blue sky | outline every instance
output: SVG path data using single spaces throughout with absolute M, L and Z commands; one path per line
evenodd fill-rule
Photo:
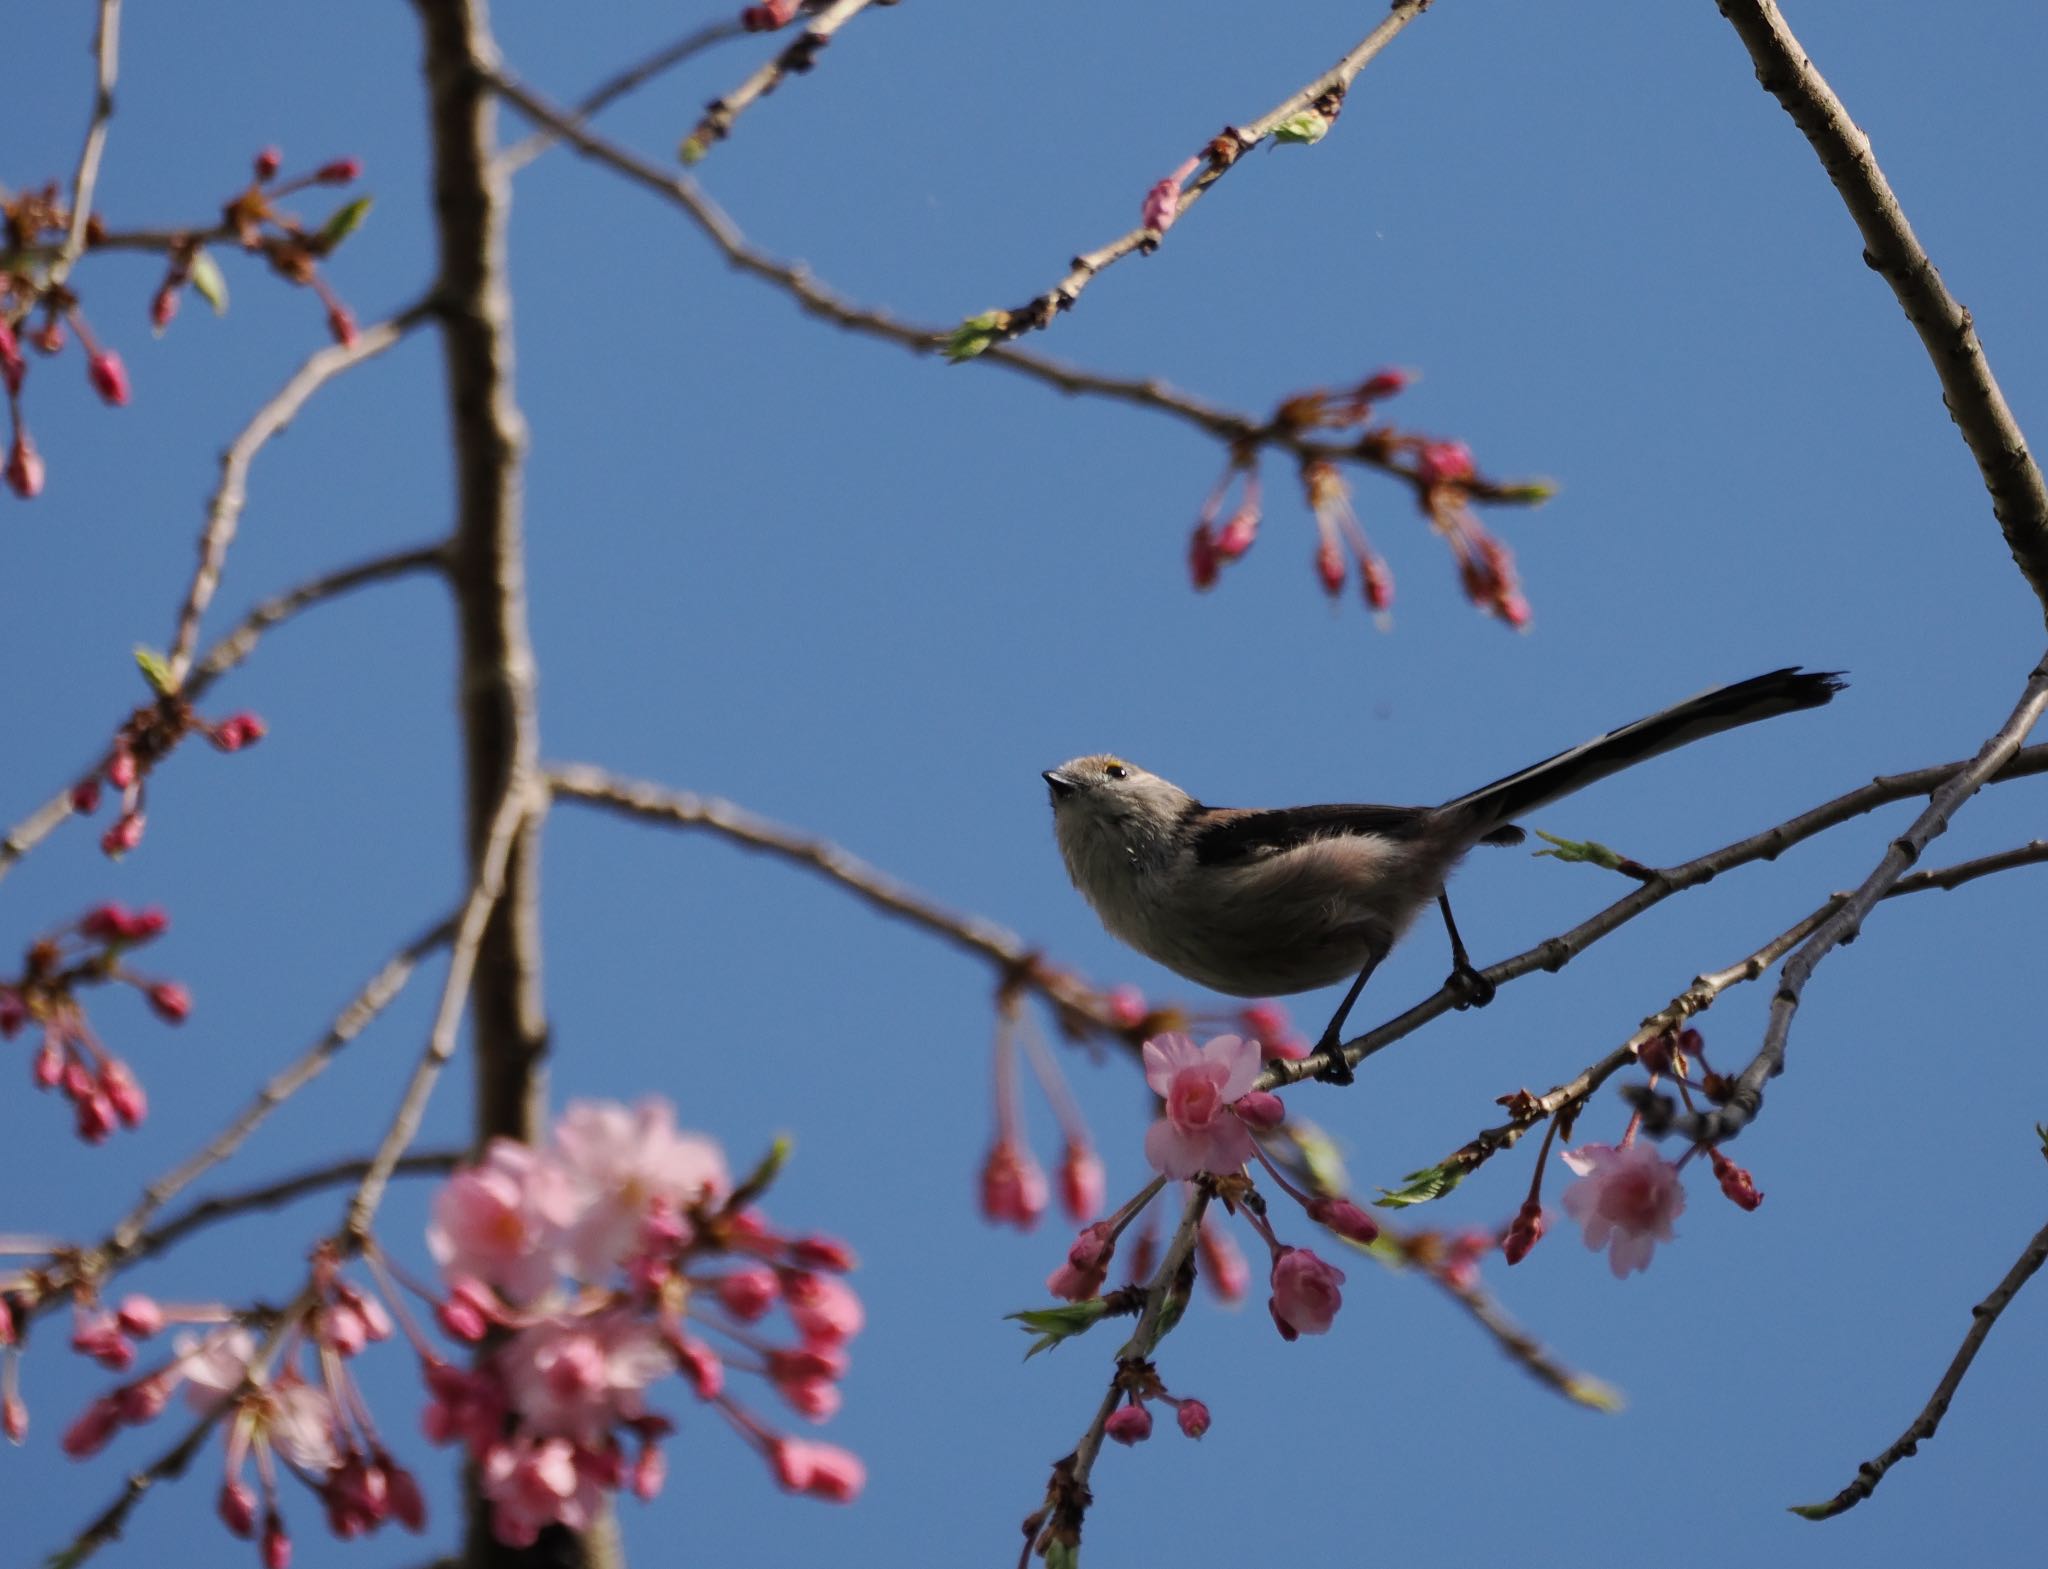
M 2007 714 L 2043 637 L 1925 359 L 1816 164 L 1713 8 L 1444 0 L 1371 66 L 1322 145 L 1255 153 L 1151 256 L 1116 267 L 1032 347 L 1249 410 L 1392 363 L 1423 373 L 1398 418 L 1470 442 L 1488 472 L 1555 478 L 1549 507 L 1490 516 L 1516 550 L 1537 620 L 1521 637 L 1475 615 L 1400 492 L 1361 476 L 1356 499 L 1400 586 L 1392 632 L 1315 589 L 1308 518 L 1272 463 L 1264 537 L 1211 595 L 1189 591 L 1183 546 L 1222 453 L 1182 424 L 835 332 L 724 266 L 671 209 L 559 151 L 519 178 L 511 242 L 545 751 L 717 794 L 835 839 L 951 904 L 990 915 L 1093 977 L 1188 994 L 1100 931 L 1058 866 L 1037 771 L 1078 752 L 1114 748 L 1218 801 L 1442 799 L 1708 685 L 1794 662 L 1851 673 L 1838 702 L 1662 760 L 1540 814 L 1540 826 L 1672 863 L 1886 772 L 1967 755 Z M 1629 1396 L 1618 1417 L 1572 1409 L 1522 1376 L 1424 1284 L 1357 1263 L 1333 1334 L 1282 1346 L 1260 1310 L 1190 1312 L 1161 1368 L 1216 1416 L 1199 1447 L 1170 1434 L 1102 1462 L 1087 1543 L 1094 1564 L 1297 1558 L 1890 1565 L 2030 1549 L 2048 1311 L 2026 1296 L 1998 1327 L 1938 1438 L 1845 1520 L 1807 1526 L 1782 1507 L 1832 1493 L 1916 1413 L 1984 1295 L 2043 1219 L 2039 871 L 1891 904 L 1813 982 L 1765 1118 L 1738 1146 L 1768 1200 L 1745 1216 L 1697 1174 L 1678 1243 L 1620 1285 L 1561 1223 L 1524 1266 L 1486 1272 L 1521 1321 Z M 664 1093 L 742 1162 L 779 1130 L 798 1143 L 774 1211 L 852 1239 L 871 1316 L 832 1437 L 868 1458 L 871 1488 L 850 1511 L 785 1501 L 719 1425 L 685 1409 L 664 1498 L 625 1510 L 629 1549 L 712 1562 L 1009 1562 L 1017 1526 L 1093 1408 L 1113 1345 L 1088 1339 L 1024 1366 L 1005 1312 L 1035 1303 L 1066 1236 L 988 1231 L 973 1215 L 973 1175 L 988 1138 L 989 973 L 788 866 L 562 808 L 547 827 L 545 933 L 556 1096 Z M 115 868 L 74 824 L 0 889 L 0 953 L 103 896 L 170 907 L 161 957 L 199 1003 L 176 1035 L 121 998 L 95 1015 L 154 1096 L 145 1129 L 88 1152 L 16 1067 L 0 1123 L 13 1162 L 0 1227 L 92 1235 L 323 1025 L 391 949 L 454 902 L 460 880 L 450 621 L 438 590 L 414 581 L 350 599 L 275 634 L 217 700 L 264 714 L 272 736 L 246 755 L 183 754 L 155 781 L 148 843 Z M 1056 3 L 1030 11 L 909 4 L 860 16 L 806 77 L 755 108 L 700 172 L 751 238 L 855 298 L 933 323 L 1025 299 L 1129 223 L 1154 178 L 1328 66 L 1362 31 L 1359 7 Z M 131 368 L 133 405 L 101 409 L 70 360 L 32 374 L 29 413 L 51 473 L 45 497 L 3 509 L 1 817 L 12 821 L 75 773 L 139 695 L 128 649 L 167 640 L 220 446 L 322 336 L 314 301 L 227 257 L 233 310 L 147 334 L 151 263 L 118 256 L 79 269 L 87 312 Z M 365 321 L 413 299 L 431 268 L 414 19 L 402 6 L 308 10 L 133 8 L 100 206 L 121 225 L 203 218 L 273 141 L 294 165 L 357 154 L 378 207 L 330 270 Z M 1904 11 L 1804 2 L 1790 20 L 1865 129 L 2028 429 L 2048 406 L 2048 320 L 2039 287 L 2048 22 L 2019 3 L 1948 8 L 1939 29 Z M 1668 904 L 1583 957 L 1382 1054 L 1347 1095 L 1309 1087 L 1290 1103 L 1337 1134 L 1360 1184 L 1391 1183 L 1496 1119 L 1495 1096 L 1568 1078 L 1680 990 L 1859 879 L 1911 814 L 1901 805 Z M 424 335 L 329 387 L 259 463 L 214 626 L 310 573 L 441 533 L 450 508 L 438 347 Z M 124 1438 L 111 1465 L 65 1463 L 54 1434 L 98 1384 L 48 1335 L 24 1364 L 36 1434 L 4 1464 L 12 1539 L 38 1552 L 67 1538 L 169 1431 Z M 427 1026 L 430 977 L 222 1178 L 254 1180 L 371 1143 Z M 69 175 L 88 95 L 85 17 L 44 7 L 16 24 L 5 182 Z M 509 64 L 560 100 L 713 13 L 626 2 L 584 15 L 508 4 L 497 21 Z M 1619 892 L 1600 872 L 1500 851 L 1460 874 L 1460 924 L 1483 962 L 1569 926 Z M 136 1273 L 163 1296 L 282 1297 L 338 1201 L 317 1199 Z M 720 49 L 609 114 L 603 128 L 658 159 L 767 45 Z M 1127 1067 L 1070 1059 L 1118 1192 L 1137 1185 L 1146 1106 Z M 1960 814 L 1936 865 L 2038 837 L 2045 785 L 1999 786 Z M 208 1476 L 148 1501 L 113 1565 L 216 1539 Z M 1521 1200 L 1533 1140 L 1442 1203 L 1445 1226 L 1500 1224 Z M 1435 988 L 1445 960 L 1432 932 L 1396 952 L 1357 1017 L 1386 1017 Z M 1746 987 L 1702 1022 L 1718 1063 L 1747 1060 L 1768 996 Z M 298 1507 L 299 1565 L 407 1561 L 405 1545 L 338 1546 Z M 372 1384 L 393 1433 L 411 1434 L 410 1370 L 395 1356 Z M 460 1140 L 468 1085 L 450 1075 L 427 1137 Z M 417 1250 L 423 1189 L 388 1206 L 388 1234 Z M 1580 1137 L 1615 1137 L 1626 1113 L 1608 1093 L 1580 1119 Z

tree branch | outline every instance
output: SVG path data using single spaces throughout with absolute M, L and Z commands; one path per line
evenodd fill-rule
M 712 101 L 695 129 L 682 142 L 679 155 L 686 164 L 697 162 L 719 141 L 727 137 L 736 118 L 759 99 L 773 91 L 788 75 L 806 73 L 814 67 L 818 53 L 829 44 L 838 30 L 871 3 L 894 4 L 896 0 L 836 0 L 821 8 L 796 39 L 755 70 L 734 92 Z
M 578 119 L 593 117 L 621 97 L 685 61 L 723 41 L 744 35 L 746 30 L 735 16 L 712 21 L 613 75 L 576 103 L 571 113 Z M 497 171 L 506 178 L 514 175 L 559 141 L 558 133 L 543 128 L 504 149 L 497 157 Z
M 1945 831 L 1952 814 L 2011 761 L 2029 731 L 2048 708 L 2048 654 L 2032 672 L 2022 696 L 2009 718 L 1970 761 L 1932 792 L 1928 804 L 1905 833 L 1896 838 L 1866 880 L 1814 929 L 1783 967 L 1761 1047 L 1736 1080 L 1725 1103 L 1697 1114 L 1674 1118 L 1645 1108 L 1645 1130 L 1655 1135 L 1673 1130 L 1695 1143 L 1714 1144 L 1736 1135 L 1761 1112 L 1764 1081 L 1783 1071 L 1790 1026 L 1812 973 L 1832 949 L 1855 938 L 1868 914 L 1919 857 L 1928 843 Z
M 577 763 L 548 765 L 545 782 L 555 796 L 676 827 L 707 830 L 744 846 L 798 862 L 844 887 L 886 915 L 920 927 L 993 964 L 1008 982 L 1029 988 L 1044 997 L 1064 1019 L 1082 1021 L 1105 1032 L 1124 1033 L 1110 1016 L 1106 1001 L 1073 974 L 1052 967 L 1018 935 L 984 918 L 956 913 L 831 842 L 780 825 L 719 798 L 674 791 Z
M 174 682 L 181 682 L 192 664 L 203 617 L 217 589 L 227 551 L 233 540 L 245 502 L 247 475 L 257 453 L 289 424 L 312 394 L 335 376 L 388 350 L 433 311 L 432 299 L 416 302 L 386 321 L 361 329 L 353 346 L 330 345 L 313 352 L 229 444 L 221 458 L 221 478 L 211 498 L 199 542 L 199 563 L 179 611 L 168 664 Z
M 1427 10 L 1432 0 L 1395 0 L 1389 15 L 1333 66 L 1245 127 L 1228 126 L 1200 152 L 1204 167 L 1178 196 L 1175 220 L 1189 209 L 1249 151 L 1287 121 L 1313 108 L 1326 123 L 1334 122 L 1351 85 L 1359 73 L 1401 30 Z M 1074 258 L 1069 271 L 1052 288 L 1016 310 L 994 313 L 993 335 L 999 342 L 1049 325 L 1058 314 L 1073 307 L 1088 284 L 1111 265 L 1136 251 L 1148 253 L 1160 244 L 1163 231 L 1142 224 L 1112 242 Z
M 1897 1440 L 1880 1455 L 1860 1466 L 1854 1480 L 1823 1504 L 1792 1507 L 1792 1512 L 1810 1520 L 1824 1520 L 1843 1513 L 1871 1495 L 1894 1464 L 1917 1453 L 1919 1443 L 1934 1436 L 1955 1394 L 1990 1331 L 2024 1285 L 2048 1259 L 2048 1225 L 2039 1230 L 1995 1289 L 1972 1309 L 1972 1324 L 1924 1408 Z
M 114 108 L 114 90 L 118 73 L 121 0 L 99 0 L 94 46 L 95 88 L 92 112 L 73 181 L 73 200 L 69 226 L 63 245 L 48 270 L 47 287 L 61 286 L 87 243 L 92 203 L 108 128 Z
M 1720 11 L 1734 27 L 1754 63 L 1758 80 L 1779 102 L 1811 144 L 1863 237 L 1865 263 L 1885 278 L 1932 361 L 1951 416 L 1978 465 L 2013 558 L 2044 608 L 2048 610 L 2048 488 L 1990 367 L 1969 311 L 1951 296 L 1913 230 L 1874 155 L 1870 142 L 1813 64 L 1771 0 L 1718 0 Z
M 1973 764 L 1960 761 L 1882 777 L 1760 832 L 1679 865 L 1650 872 L 1635 890 L 1576 926 L 1481 972 L 1497 987 L 1539 969 L 1556 972 L 1592 944 L 1674 894 L 1708 882 L 1725 871 L 1759 860 L 1773 860 L 1793 845 L 1893 801 L 1934 793 Z M 1350 1068 L 1454 1008 L 1466 993 L 1449 984 L 1403 1013 L 1339 1047 L 1345 1062 Z M 2019 749 L 1987 776 L 1985 782 L 2001 782 L 2048 772 L 2048 743 Z M 1314 1075 L 1325 1066 L 1325 1054 L 1317 1052 L 1302 1060 L 1269 1064 L 1258 1085 L 1273 1089 Z

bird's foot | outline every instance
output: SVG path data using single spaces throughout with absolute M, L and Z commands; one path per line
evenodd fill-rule
M 1343 1056 L 1339 1032 L 1329 1031 L 1317 1044 L 1314 1051 L 1325 1056 L 1327 1065 L 1312 1076 L 1316 1081 L 1338 1086 L 1351 1085 L 1355 1079 L 1355 1074 Z
M 1461 1011 L 1469 1008 L 1484 1007 L 1493 1001 L 1497 992 L 1496 985 L 1470 964 L 1461 964 L 1452 970 L 1444 985 L 1454 993 L 1454 1006 Z

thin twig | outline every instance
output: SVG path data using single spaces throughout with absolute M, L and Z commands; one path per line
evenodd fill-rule
M 1709 882 L 1725 871 L 1760 860 L 1773 860 L 1791 846 L 1891 802 L 1936 792 L 1971 764 L 1960 761 L 1879 778 L 1772 827 L 1684 863 L 1650 873 L 1633 891 L 1564 933 L 1554 936 L 1481 972 L 1497 987 L 1539 969 L 1555 972 L 1599 940 L 1673 894 Z M 1390 1020 L 1341 1045 L 1343 1060 L 1352 1067 L 1454 1008 L 1467 993 L 1449 983 L 1429 997 Z M 2003 782 L 2048 772 L 2048 743 L 2019 749 L 1984 782 Z M 1258 1087 L 1275 1088 L 1313 1076 L 1325 1066 L 1325 1053 L 1317 1052 L 1301 1060 L 1269 1064 Z
M 1201 150 L 1204 167 L 1179 195 L 1174 218 L 1184 215 L 1240 159 L 1283 124 L 1306 111 L 1315 110 L 1326 123 L 1334 121 L 1353 82 L 1366 65 L 1408 25 L 1428 9 L 1432 0 L 1396 0 L 1388 16 L 1331 68 L 1246 126 L 1229 126 Z M 1129 255 L 1156 249 L 1162 238 L 1161 230 L 1141 224 L 1112 242 L 1074 258 L 1069 271 L 1053 287 L 1016 310 L 994 313 L 993 336 L 999 341 L 1048 326 L 1059 313 L 1071 308 L 1087 285 L 1111 265 Z
M 1977 463 L 2014 560 L 2044 607 L 2048 609 L 2048 487 L 1989 365 L 1969 311 L 1952 297 L 1914 232 L 1875 157 L 1871 143 L 1819 73 L 1771 0 L 1719 0 L 1719 9 L 1735 29 L 1754 62 L 1758 81 L 1780 102 L 1812 146 L 1862 235 L 1865 263 L 1885 277 L 1934 365 L 1948 410 Z
M 1084 1018 L 1104 1029 L 1115 1028 L 1103 999 L 1073 975 L 1050 966 L 1016 934 L 984 918 L 957 913 L 825 839 L 780 825 L 720 798 L 668 790 L 647 782 L 616 776 L 591 765 L 554 765 L 546 769 L 546 784 L 556 796 L 679 827 L 708 830 L 747 847 L 789 859 L 835 881 L 883 913 L 925 929 L 993 964 L 1006 979 L 1039 992 L 1064 1015 Z
M 114 89 L 118 73 L 121 0 L 99 0 L 94 48 L 95 64 L 95 94 L 89 124 L 73 181 L 73 199 L 69 227 L 61 249 L 49 268 L 46 287 L 60 287 L 86 246 L 93 199 L 108 128 L 114 108 Z
M 745 27 L 733 16 L 711 22 L 616 73 L 576 103 L 571 112 L 578 118 L 593 117 L 621 97 L 716 44 L 745 34 Z M 497 155 L 498 173 L 506 178 L 518 172 L 559 141 L 558 133 L 543 128 L 507 147 Z
M 513 846 L 539 806 L 534 789 L 517 779 L 508 787 L 489 826 L 473 884 L 453 928 L 448 969 L 425 1050 L 405 1088 L 394 1116 L 348 1207 L 340 1235 L 354 1246 L 364 1241 L 391 1175 L 416 1134 L 437 1078 L 454 1051 L 485 933 L 505 891 L 506 873 Z
M 315 605 L 367 585 L 422 571 L 446 572 L 449 547 L 443 542 L 379 556 L 303 582 L 258 604 L 195 664 L 183 687 L 184 694 L 195 701 L 218 679 L 244 661 L 267 630 Z
M 1442 1162 L 1442 1167 L 1467 1174 L 1501 1151 L 1513 1147 L 1528 1130 L 1548 1118 L 1568 1119 L 1613 1075 L 1637 1060 L 1646 1045 L 1705 1011 L 1731 986 L 1757 980 L 1777 961 L 1812 934 L 1852 896 L 1840 893 L 1730 966 L 1697 975 L 1685 989 L 1652 1014 L 1622 1044 L 1543 1095 L 1518 1100 L 1508 1121 L 1481 1131 Z M 2000 872 L 2048 862 L 2048 840 L 2034 840 L 2025 845 L 1903 878 L 1881 897 L 1888 899 L 1922 891 L 1946 891 Z
M 751 105 L 774 90 L 788 75 L 806 73 L 815 65 L 817 55 L 852 17 L 877 0 L 832 0 L 805 27 L 798 37 L 746 78 L 736 90 L 710 103 L 701 121 L 681 145 L 680 155 L 685 163 L 696 163 L 719 141 L 727 137 L 736 118 Z
M 213 493 L 199 541 L 199 563 L 179 611 L 168 664 L 174 682 L 181 682 L 191 666 L 203 617 L 218 586 L 224 561 L 245 503 L 247 475 L 257 453 L 289 424 L 313 393 L 338 374 L 388 350 L 434 311 L 431 297 L 411 305 L 385 321 L 361 329 L 354 345 L 329 345 L 312 353 L 228 445 L 221 457 L 221 478 Z
M 1085 1514 L 1092 1501 L 1089 1479 L 1103 1443 L 1108 1421 L 1125 1397 L 1123 1374 L 1129 1364 L 1149 1359 L 1159 1342 L 1170 1304 L 1189 1284 L 1182 1277 L 1190 1262 L 1212 1194 L 1205 1180 L 1194 1185 L 1174 1233 L 1149 1284 L 1136 1326 L 1116 1354 L 1116 1373 L 1074 1450 L 1055 1463 L 1036 1527 L 1029 1531 L 1019 1565 L 1027 1562 L 1034 1547 L 1041 1553 L 1056 1538 L 1077 1550 Z
M 1915 1455 L 1921 1442 L 1934 1436 L 1955 1394 L 1990 1331 L 2027 1281 L 2048 1261 L 2048 1226 L 2044 1226 L 2033 1238 L 1995 1289 L 1972 1309 L 1972 1324 L 1924 1408 L 1898 1439 L 1881 1454 L 1860 1466 L 1854 1480 L 1822 1505 L 1795 1506 L 1791 1512 L 1820 1521 L 1841 1514 L 1872 1494 L 1887 1472 L 1900 1460 Z
M 1697 1143 L 1717 1143 L 1738 1133 L 1761 1111 L 1764 1081 L 1783 1071 L 1790 1026 L 1812 973 L 1831 950 L 1856 938 L 1866 916 L 1917 860 L 1928 843 L 1945 831 L 1953 813 L 2006 766 L 2048 706 L 2048 655 L 2032 671 L 2021 698 L 2009 718 L 1970 761 L 1932 792 L 1928 804 L 1905 833 L 1892 840 L 1885 854 L 1863 883 L 1809 935 L 1783 967 L 1762 1043 L 1754 1057 L 1735 1080 L 1724 1103 L 1700 1113 L 1668 1119 L 1646 1115 L 1645 1128 L 1654 1135 L 1668 1128 Z
M 74 1569 L 107 1543 L 119 1537 L 130 1514 L 155 1483 L 180 1476 L 202 1448 L 211 1431 L 235 1402 L 225 1399 L 198 1419 L 172 1447 L 142 1469 L 129 1473 L 114 1500 L 88 1523 L 64 1549 L 50 1555 L 46 1562 L 53 1569 Z

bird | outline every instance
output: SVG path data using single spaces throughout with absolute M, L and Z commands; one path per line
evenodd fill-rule
M 1041 774 L 1049 791 L 1056 840 L 1070 878 L 1112 935 L 1190 981 L 1233 996 L 1286 996 L 1356 977 L 1317 1045 L 1330 1064 L 1321 1077 L 1347 1083 L 1351 1074 L 1336 1049 L 1344 1021 L 1372 973 L 1421 912 L 1435 901 L 1443 915 L 1454 959 L 1450 980 L 1470 1006 L 1490 1002 L 1493 988 L 1471 964 L 1444 891 L 1447 877 L 1477 845 L 1514 845 L 1526 837 L 1515 819 L 1640 762 L 1726 730 L 1827 703 L 1846 685 L 1840 672 L 1816 672 L 1793 666 L 1717 687 L 1436 806 L 1333 804 L 1246 808 L 1208 806 L 1178 786 L 1115 754 L 1077 757 Z

